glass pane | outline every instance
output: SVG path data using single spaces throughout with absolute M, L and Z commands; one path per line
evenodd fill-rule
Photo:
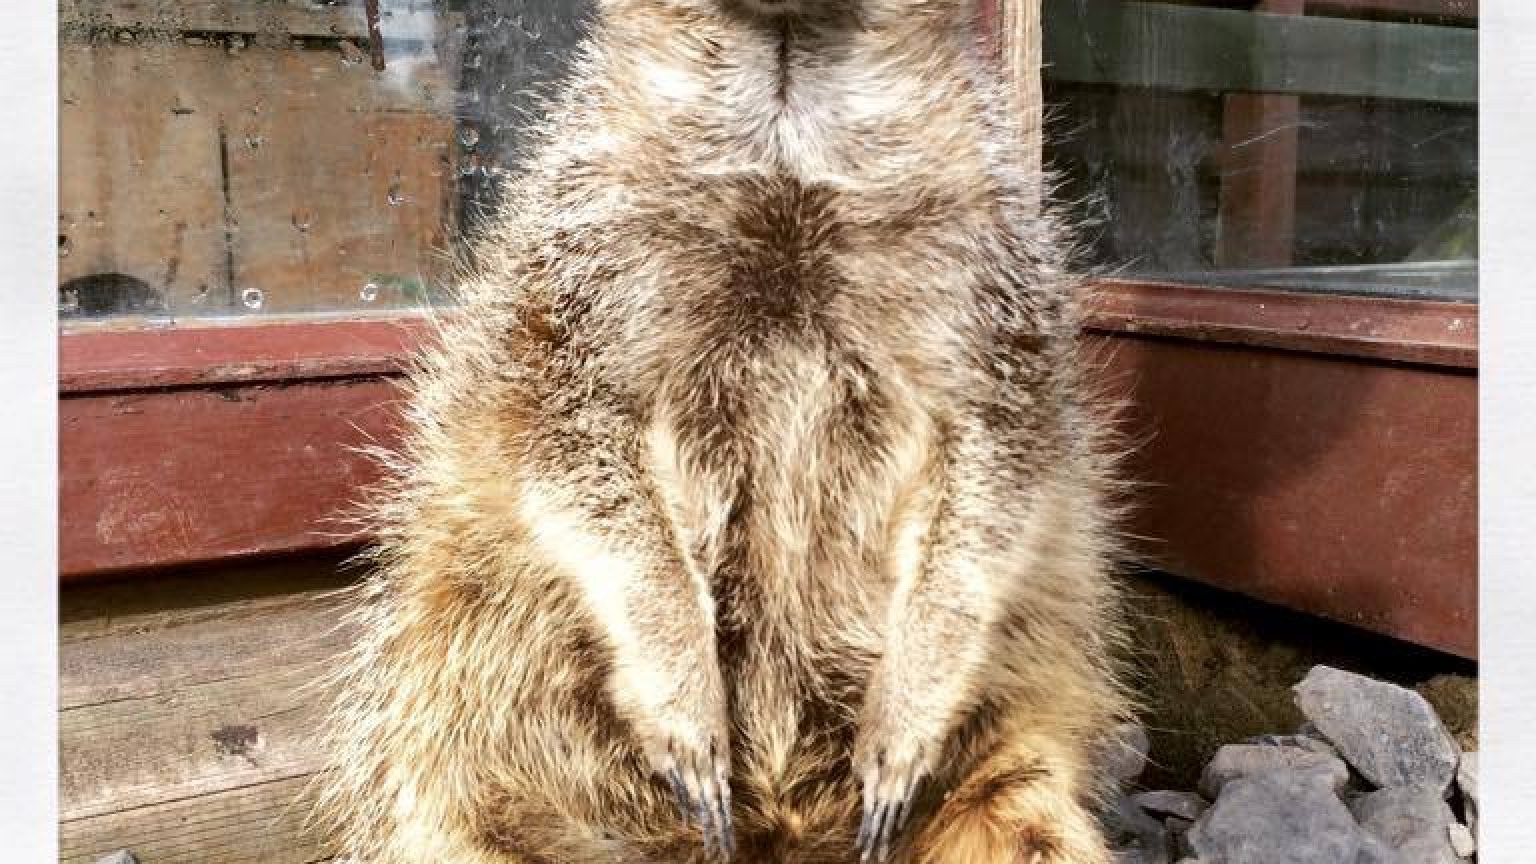
M 1129 277 L 1194 283 L 1476 301 L 1477 228 L 1476 3 L 1471 0 L 1262 0 L 1254 2 L 1126 2 L 1122 0 L 1043 0 L 1045 83 L 1048 118 L 1047 161 L 1062 173 L 1063 194 L 1086 225 L 1094 263 Z
M 102 318 L 163 322 L 190 317 L 356 314 L 438 302 L 463 226 L 493 201 L 495 177 L 516 164 L 540 93 L 557 80 L 594 11 L 594 0 L 61 0 L 60 314 L 66 323 Z

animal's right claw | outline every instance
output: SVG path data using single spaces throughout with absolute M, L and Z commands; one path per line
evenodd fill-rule
M 735 845 L 731 821 L 728 773 L 718 761 L 713 743 L 708 756 L 683 757 L 683 765 L 678 763 L 678 749 L 675 744 L 669 747 L 662 773 L 672 792 L 685 825 L 697 824 L 701 831 L 706 856 L 728 859 L 734 854 Z

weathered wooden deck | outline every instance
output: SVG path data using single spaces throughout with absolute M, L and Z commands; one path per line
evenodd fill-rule
M 349 582 L 332 559 L 259 566 L 225 567 L 209 572 L 64 589 L 61 599 L 61 715 L 60 860 L 69 864 L 90 864 L 111 851 L 128 847 L 146 864 L 307 864 L 329 858 L 323 838 L 303 829 L 307 814 L 306 785 L 319 766 L 315 734 L 322 700 L 312 684 L 347 640 L 332 592 Z

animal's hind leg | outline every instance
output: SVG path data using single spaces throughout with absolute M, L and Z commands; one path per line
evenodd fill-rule
M 1086 806 L 1084 770 L 1068 748 L 1046 736 L 1027 734 L 1003 741 L 956 785 L 914 840 L 914 864 L 1107 864 L 1110 857 L 1097 823 Z

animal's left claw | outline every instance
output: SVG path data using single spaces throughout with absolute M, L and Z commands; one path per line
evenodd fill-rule
M 912 799 L 925 772 L 920 768 L 921 758 L 890 763 L 882 750 L 865 770 L 862 817 L 856 839 L 856 845 L 860 853 L 860 861 L 866 864 L 872 860 L 881 864 L 888 860 L 891 846 L 902 830 L 911 811 Z
M 658 770 L 670 787 L 684 822 L 697 825 L 701 830 L 705 854 L 729 860 L 735 851 L 731 813 L 731 799 L 728 768 L 715 742 L 711 740 L 705 751 L 691 751 L 677 742 L 671 742 Z

